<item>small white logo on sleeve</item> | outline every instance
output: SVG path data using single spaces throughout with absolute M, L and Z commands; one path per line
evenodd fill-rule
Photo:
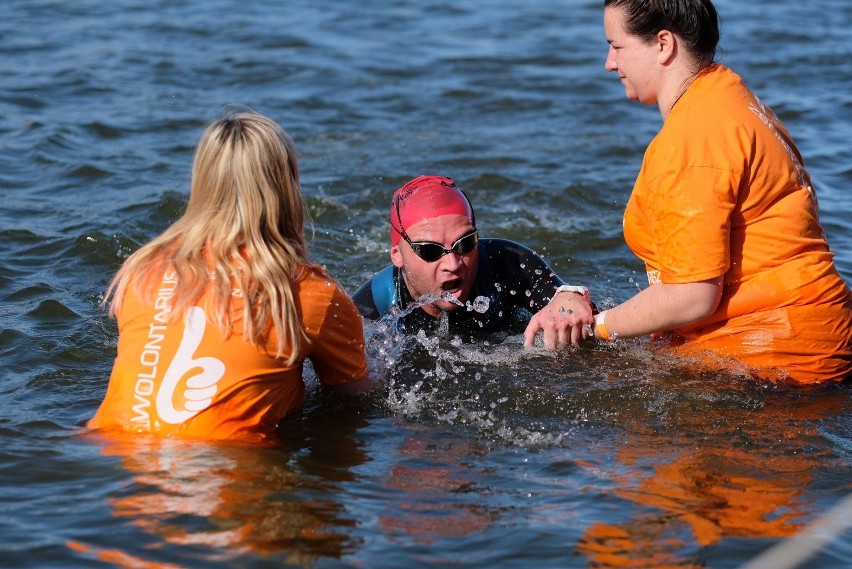
M 163 380 L 157 395 L 157 412 L 162 420 L 171 424 L 179 424 L 189 419 L 210 405 L 217 390 L 217 384 L 225 372 L 225 364 L 215 357 L 203 357 L 195 358 L 195 353 L 201 342 L 206 326 L 206 315 L 200 307 L 192 307 L 185 316 L 185 328 L 183 337 L 175 355 L 164 375 Z M 186 400 L 185 409 L 176 409 L 174 403 L 174 395 L 182 379 L 191 372 L 195 372 L 186 379 L 183 395 Z

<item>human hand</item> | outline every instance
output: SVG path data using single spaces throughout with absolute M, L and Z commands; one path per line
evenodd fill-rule
M 536 335 L 541 332 L 544 346 L 550 350 L 568 344 L 577 345 L 580 341 L 593 337 L 593 330 L 594 322 L 592 305 L 584 295 L 572 292 L 562 292 L 556 294 L 551 300 L 549 304 L 533 316 L 524 333 L 524 346 L 529 348 L 533 345 Z

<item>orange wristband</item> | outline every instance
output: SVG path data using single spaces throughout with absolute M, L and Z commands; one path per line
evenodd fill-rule
M 610 334 L 605 324 L 605 317 L 606 311 L 602 311 L 594 317 L 595 325 L 595 330 L 600 337 L 604 340 L 609 341 L 615 339 L 614 335 Z

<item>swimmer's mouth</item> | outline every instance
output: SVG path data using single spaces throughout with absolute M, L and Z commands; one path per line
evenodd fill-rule
M 444 292 L 451 292 L 453 293 L 460 292 L 464 280 L 460 279 L 455 279 L 444 282 L 441 286 L 441 290 Z

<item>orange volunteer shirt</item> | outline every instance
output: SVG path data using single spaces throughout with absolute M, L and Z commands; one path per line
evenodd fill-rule
M 170 321 L 170 299 L 176 283 L 175 272 L 167 272 L 162 278 L 154 304 L 143 303 L 129 286 L 118 315 L 119 337 L 117 355 L 104 400 L 88 426 L 92 428 L 199 438 L 261 440 L 274 431 L 279 420 L 302 404 L 304 389 L 301 360 L 289 368 L 276 356 L 277 336 L 273 328 L 265 349 L 245 341 L 242 336 L 242 318 L 235 319 L 232 334 L 226 339 L 207 315 L 208 294 L 182 320 Z M 362 320 L 350 298 L 328 275 L 318 269 L 305 268 L 294 285 L 294 294 L 298 302 L 305 332 L 310 341 L 303 346 L 305 358 L 309 358 L 320 382 L 324 384 L 341 384 L 360 380 L 366 373 Z M 242 309 L 242 299 L 232 296 L 235 315 Z
M 816 196 L 798 150 L 780 120 L 744 84 L 739 76 L 724 66 L 714 65 L 687 89 L 648 148 L 624 216 L 624 236 L 629 246 L 645 263 L 650 283 L 690 283 L 724 275 L 724 291 L 718 310 L 706 320 L 675 330 L 688 341 L 679 351 L 694 354 L 706 349 L 759 368 L 781 368 L 794 381 L 806 384 L 852 377 L 852 292 L 837 272 L 819 220 Z

